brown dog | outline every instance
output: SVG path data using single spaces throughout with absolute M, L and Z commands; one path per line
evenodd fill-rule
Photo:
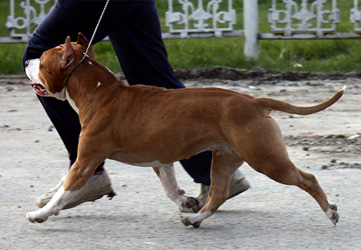
M 44 52 L 41 58 L 28 61 L 26 71 L 37 93 L 44 96 L 52 96 L 69 102 L 78 113 L 82 128 L 79 143 L 78 157 L 68 174 L 64 184 L 45 207 L 26 215 L 31 222 L 42 222 L 52 215 L 56 215 L 83 187 L 98 165 L 108 157 L 128 164 L 159 167 L 157 171 L 167 195 L 178 204 L 194 211 L 198 211 L 198 206 L 193 198 L 185 196 L 177 185 L 172 166 L 173 162 L 190 157 L 202 151 L 212 150 L 211 185 L 207 202 L 197 214 L 182 216 L 182 222 L 186 225 L 200 226 L 201 222 L 212 214 L 224 203 L 228 196 L 231 178 L 235 170 L 245 161 L 257 171 L 280 183 L 298 186 L 313 196 L 332 223 L 336 224 L 339 218 L 336 206 L 329 204 L 327 197 L 314 176 L 295 167 L 289 158 L 279 127 L 270 115 L 272 110 L 304 115 L 315 113 L 325 109 L 333 104 L 343 95 L 344 89 L 337 92 L 332 98 L 321 104 L 309 107 L 299 107 L 277 100 L 265 98 L 255 98 L 249 95 L 217 88 L 195 88 L 171 90 L 141 85 L 127 86 L 116 78 L 108 69 L 94 60 L 94 54 L 91 49 L 90 57 L 79 63 L 88 44 L 87 40 L 79 33 L 78 41 L 73 44 L 67 37 L 65 44 Z

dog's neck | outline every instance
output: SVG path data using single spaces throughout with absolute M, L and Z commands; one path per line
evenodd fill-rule
M 74 108 L 74 104 L 75 105 L 79 114 L 86 112 L 86 109 L 93 107 L 92 102 L 100 102 L 107 101 L 103 98 L 109 98 L 109 96 L 113 96 L 121 91 L 125 86 L 124 82 L 120 81 L 109 69 L 101 64 L 95 60 L 91 58 L 86 58 L 76 69 L 77 73 L 72 75 L 68 80 L 66 85 L 67 91 L 67 98 Z M 109 92 L 113 93 L 113 95 L 109 95 Z

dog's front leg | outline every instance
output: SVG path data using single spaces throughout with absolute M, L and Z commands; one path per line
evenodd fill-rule
M 26 214 L 27 219 L 31 222 L 36 222 L 41 223 L 46 221 L 50 216 L 54 215 L 58 215 L 61 209 L 70 202 L 73 198 L 77 196 L 81 189 L 87 182 L 89 178 L 93 175 L 96 168 L 104 159 L 95 159 L 97 160 L 82 157 L 78 157 L 76 161 L 71 168 L 66 177 L 64 184 L 54 195 L 48 203 L 42 208 L 32 212 Z
M 58 215 L 60 211 L 66 204 L 74 198 L 72 197 L 76 197 L 80 190 L 74 191 L 64 191 L 64 187 L 62 185 L 59 190 L 55 193 L 51 200 L 42 208 L 32 212 L 28 212 L 26 215 L 27 219 L 31 222 L 36 222 L 41 223 L 46 221 L 50 216 L 54 215 Z
M 171 165 L 166 167 L 153 167 L 153 171 L 154 170 L 158 176 L 160 180 L 164 190 L 167 196 L 180 207 L 182 211 L 187 212 L 196 213 L 202 208 L 202 204 L 198 200 L 193 197 L 185 196 L 185 191 L 179 188 L 175 174 L 174 166 Z

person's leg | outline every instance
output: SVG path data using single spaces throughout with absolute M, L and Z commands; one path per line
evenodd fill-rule
M 69 34 L 74 42 L 76 40 L 78 32 L 82 32 L 89 40 L 97 22 L 104 5 L 105 1 L 93 1 L 87 2 L 81 1 L 59 0 L 55 6 L 42 23 L 36 29 L 30 39 L 23 56 L 23 65 L 25 65 L 25 61 L 31 59 L 40 57 L 44 51 L 63 43 Z M 71 107 L 67 101 L 61 101 L 54 98 L 48 98 L 38 97 L 45 110 L 58 132 L 68 151 L 71 165 L 73 164 L 77 156 L 78 141 L 81 127 L 79 121 L 77 113 Z M 86 186 L 77 200 L 69 204 L 64 208 L 71 208 L 83 202 L 97 199 L 107 194 L 110 197 L 114 195 L 108 175 L 103 170 L 102 163 L 95 172 L 100 174 L 93 176 Z M 61 186 L 64 180 L 63 178 L 56 186 L 37 199 L 37 205 L 40 207 L 44 206 Z M 108 29 L 103 29 L 98 32 L 95 41 L 100 41 L 106 36 L 111 26 L 111 22 L 107 24 L 103 22 Z M 124 14 L 128 13 L 124 7 Z
M 81 22 L 82 16 L 77 13 L 82 11 L 81 9 L 77 10 L 76 6 L 71 6 L 67 6 L 67 1 L 59 1 L 41 24 L 39 25 L 30 38 L 23 55 L 23 66 L 25 65 L 25 61 L 30 59 L 39 58 L 44 51 L 64 43 L 66 37 L 70 35 L 75 41 L 78 31 L 80 31 L 78 22 Z M 58 99 L 38 96 L 38 97 L 46 112 L 60 136 L 69 154 L 70 166 L 74 163 L 77 155 L 77 150 L 79 135 L 81 127 L 79 121 L 77 113 L 73 110 L 67 101 L 60 101 Z M 89 34 L 91 33 L 90 29 L 85 31 Z M 93 23 L 97 20 L 95 17 Z M 75 9 L 70 10 L 71 7 Z M 102 168 L 100 167 L 98 171 Z
M 122 22 L 118 24 L 117 29 L 108 35 L 111 41 L 128 82 L 130 85 L 139 84 L 151 85 L 168 88 L 184 88 L 184 86 L 177 78 L 168 60 L 166 50 L 161 37 L 161 32 L 159 20 L 155 6 L 153 1 L 144 1 L 137 9 Z M 190 176 L 198 183 L 210 184 L 210 165 L 212 156 L 210 152 L 205 152 L 186 160 L 182 160 L 181 163 Z
M 104 38 L 110 30 L 117 29 L 109 35 L 129 84 L 146 84 L 169 88 L 184 88 L 183 84 L 177 79 L 168 61 L 165 47 L 161 38 L 161 33 L 158 15 L 153 1 L 143 1 L 143 3 L 110 3 L 98 31 L 95 42 Z M 64 42 L 66 36 L 70 35 L 74 41 L 80 30 L 89 40 L 93 30 L 88 28 L 95 26 L 103 6 L 104 2 L 95 6 L 87 4 L 87 8 L 78 4 L 67 1 L 59 1 L 51 12 L 33 34 L 25 51 L 23 61 L 34 58 L 39 58 L 43 52 Z M 61 137 L 69 153 L 71 164 L 73 164 L 76 158 L 80 126 L 77 114 L 70 106 L 67 101 L 63 102 L 56 99 L 39 97 L 41 102 Z M 198 183 L 210 184 L 210 174 L 211 152 L 206 152 L 181 162 L 187 172 Z M 90 9 L 98 9 L 99 15 L 90 14 Z M 125 17 L 114 20 L 114 16 L 121 16 Z M 90 24 L 84 24 L 84 20 Z
M 177 78 L 168 60 L 166 50 L 162 40 L 159 19 L 154 1 L 143 1 L 135 11 L 120 23 L 118 25 L 117 29 L 110 33 L 109 36 L 125 75 L 130 85 L 139 84 L 151 85 L 168 88 L 184 88 L 184 86 Z M 207 197 L 210 183 L 210 171 L 212 156 L 212 152 L 204 152 L 187 159 L 180 161 L 187 173 L 193 178 L 196 183 L 201 183 L 201 192 L 197 198 L 204 204 Z M 229 199 L 248 189 L 250 186 L 242 173 L 238 169 L 232 179 L 230 195 Z
M 44 51 L 64 43 L 66 37 L 70 35 L 73 41 L 77 40 L 78 32 L 82 32 L 89 40 L 97 23 L 104 6 L 106 0 L 98 1 L 83 1 L 59 0 L 51 11 L 33 33 L 26 47 L 23 57 L 23 66 L 25 65 L 25 61 L 31 59 L 40 57 Z M 73 164 L 77 156 L 77 149 L 79 136 L 81 127 L 79 121 L 77 113 L 71 107 L 67 101 L 61 101 L 54 98 L 42 97 L 38 96 L 39 99 L 49 117 L 57 130 L 69 153 L 70 165 Z M 131 10 L 137 6 L 137 3 L 125 2 L 111 2 L 108 7 L 108 11 L 102 20 L 101 25 L 94 40 L 95 43 L 104 39 L 112 28 L 113 23 L 112 19 L 115 15 L 117 19 L 121 20 L 121 16 L 127 16 Z M 113 5 L 116 5 L 117 9 L 115 14 Z M 100 166 L 96 171 L 97 173 L 103 168 Z

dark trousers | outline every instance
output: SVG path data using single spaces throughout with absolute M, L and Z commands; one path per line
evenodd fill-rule
M 177 79 L 169 63 L 165 47 L 161 38 L 161 31 L 155 1 L 143 0 L 139 1 L 135 0 L 126 1 L 122 0 L 111 0 L 106 10 L 93 42 L 95 44 L 108 36 L 112 44 L 127 80 L 130 85 L 138 84 L 151 85 L 168 88 L 184 88 L 183 84 Z M 90 1 L 59 0 L 43 21 L 33 33 L 25 50 L 23 58 L 23 65 L 26 60 L 40 57 L 43 52 L 64 42 L 66 37 L 71 35 L 72 41 L 76 41 L 78 32 L 81 32 L 90 40 L 104 6 L 106 0 Z M 45 110 L 58 132 L 69 154 L 70 161 L 72 166 L 77 156 L 77 150 L 79 135 L 81 129 L 77 113 L 71 108 L 67 101 L 61 101 L 54 98 L 48 98 L 38 97 Z M 180 162 L 191 177 L 198 183 L 210 184 L 211 152 L 204 152 L 186 160 Z

